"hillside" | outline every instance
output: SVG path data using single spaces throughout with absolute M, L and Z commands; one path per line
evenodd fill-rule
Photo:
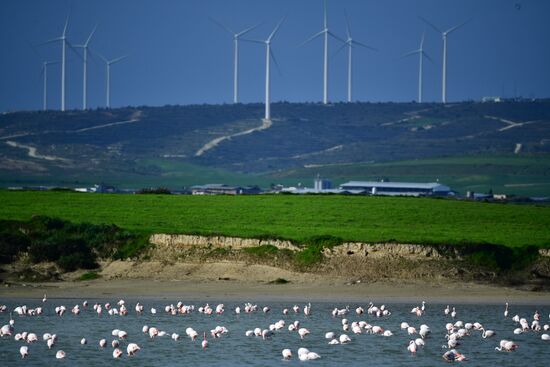
M 343 103 L 326 106 L 315 104 L 277 103 L 272 106 L 274 117 L 272 124 L 262 124 L 263 104 L 257 104 L 136 107 L 110 110 L 76 111 L 17 112 L 0 115 L 0 186 L 19 185 L 88 185 L 101 182 L 136 188 L 147 186 L 167 186 L 173 188 L 209 182 L 268 185 L 272 183 L 308 183 L 317 171 L 339 182 L 354 178 L 374 179 L 379 178 L 422 180 L 445 180 L 457 190 L 475 189 L 479 191 L 494 188 L 501 191 L 529 195 L 550 195 L 550 100 L 529 102 L 434 104 L 399 103 Z

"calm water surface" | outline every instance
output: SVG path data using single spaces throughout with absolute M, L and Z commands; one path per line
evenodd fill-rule
M 385 304 L 392 313 L 389 317 L 376 318 L 370 315 L 356 315 L 355 308 L 359 306 L 367 308 L 367 304 L 350 304 L 350 313 L 345 316 L 350 322 L 364 320 L 373 325 L 378 325 L 395 333 L 392 337 L 346 332 L 353 341 L 345 345 L 328 345 L 324 334 L 332 330 L 338 335 L 342 333 L 342 317 L 332 317 L 331 310 L 336 306 L 342 308 L 349 304 L 312 303 L 312 315 L 294 314 L 291 309 L 294 303 L 258 302 L 259 312 L 235 315 L 234 308 L 245 303 L 225 302 L 225 314 L 207 316 L 196 311 L 190 314 L 173 316 L 164 313 L 164 306 L 178 303 L 178 299 L 149 299 L 141 300 L 146 312 L 138 317 L 133 310 L 137 299 L 126 299 L 129 316 L 110 316 L 104 311 L 101 317 L 97 316 L 92 307 L 95 302 L 116 304 L 119 299 L 88 299 L 89 305 L 76 317 L 69 310 L 76 304 L 82 304 L 83 299 L 50 299 L 44 304 L 39 299 L 4 299 L 0 298 L 0 304 L 6 304 L 9 310 L 24 304 L 30 307 L 44 306 L 44 314 L 40 316 L 14 316 L 16 333 L 25 331 L 37 333 L 39 341 L 29 345 L 29 357 L 22 361 L 18 349 L 25 343 L 10 337 L 0 338 L 0 366 L 44 366 L 48 365 L 83 366 L 127 365 L 132 366 L 177 366 L 184 365 L 217 366 L 289 366 L 306 364 L 314 366 L 443 366 L 448 364 L 442 358 L 446 323 L 461 320 L 465 322 L 478 322 L 497 333 L 493 338 L 482 339 L 480 332 L 474 331 L 462 340 L 458 349 L 470 359 L 457 364 L 476 366 L 550 366 L 550 341 L 541 340 L 541 332 L 530 332 L 514 336 L 513 331 L 517 326 L 510 318 L 517 313 L 531 323 L 535 309 L 542 313 L 541 325 L 548 324 L 550 307 L 524 306 L 511 306 L 509 319 L 503 317 L 504 307 L 492 305 L 454 304 L 458 313 L 455 320 L 443 313 L 444 305 L 427 303 L 425 316 L 419 317 L 409 313 L 414 304 Z M 412 337 L 399 327 L 404 320 L 419 330 L 420 324 L 427 324 L 433 332 L 425 341 L 427 345 L 412 356 L 407 350 L 407 346 Z M 135 342 L 142 348 L 132 359 L 125 355 L 119 360 L 113 360 L 110 341 L 116 339 L 110 333 L 114 328 L 128 331 L 129 339 L 121 342 L 121 348 L 125 353 L 127 343 Z M 277 332 L 268 340 L 245 336 L 245 331 L 258 327 L 265 329 L 282 318 L 286 323 L 285 328 Z M 202 337 L 193 342 L 184 334 L 187 327 L 192 327 L 202 336 L 203 331 L 207 332 L 209 346 L 205 351 L 201 347 Z M 318 361 L 299 362 L 296 350 L 302 346 L 321 355 Z M 501 339 L 514 340 L 520 348 L 510 353 L 494 351 Z M 297 332 L 289 332 L 287 326 L 296 319 L 312 333 L 301 340 Z M 153 339 L 142 333 L 143 324 L 168 332 L 166 336 Z M 51 351 L 41 337 L 46 332 L 58 334 L 58 340 Z M 209 331 L 219 325 L 226 327 L 230 332 L 217 339 L 210 338 Z M 283 362 L 281 352 L 285 347 L 293 351 L 293 360 Z M 61 317 L 55 315 L 54 308 L 60 305 L 67 306 L 67 313 Z M 0 313 L 0 325 L 8 324 L 10 316 L 8 311 Z M 200 300 L 182 300 L 183 304 L 193 304 L 197 308 L 207 303 Z M 55 352 L 61 349 L 68 355 L 64 360 L 55 360 Z M 103 338 L 108 340 L 108 348 L 100 349 L 97 342 Z M 180 334 L 181 339 L 175 342 L 170 336 L 174 332 Z M 265 315 L 260 309 L 267 304 L 272 310 Z M 289 316 L 282 315 L 282 308 L 290 308 Z M 155 316 L 148 311 L 154 306 L 158 312 Z M 81 338 L 87 338 L 88 344 L 80 345 Z M 217 303 L 209 299 L 209 303 L 214 309 Z

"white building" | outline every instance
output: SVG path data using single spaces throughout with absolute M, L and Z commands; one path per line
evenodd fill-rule
M 397 182 L 360 181 L 351 181 L 339 186 L 341 190 L 350 191 L 355 191 L 362 190 L 365 194 L 379 195 L 402 196 L 446 196 L 452 193 L 450 187 L 437 183 L 419 183 Z

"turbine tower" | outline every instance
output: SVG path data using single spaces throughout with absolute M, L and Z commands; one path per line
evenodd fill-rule
M 257 40 L 243 39 L 243 40 L 256 43 L 265 44 L 266 48 L 266 52 L 265 87 L 265 111 L 264 122 L 271 122 L 270 97 L 270 62 L 271 58 L 277 66 L 277 62 L 273 53 L 271 49 L 271 42 L 278 31 L 285 18 L 282 18 L 279 22 L 275 27 L 269 36 L 266 40 Z
M 67 17 L 66 20 L 63 31 L 62 36 L 50 40 L 43 43 L 41 45 L 47 44 L 58 41 L 61 41 L 62 45 L 62 55 L 61 62 L 62 66 L 61 75 L 61 111 L 65 111 L 65 91 L 66 69 L 66 49 L 68 42 L 66 36 L 67 29 L 68 27 L 69 17 Z
M 87 67 L 88 51 L 88 47 L 91 40 L 97 28 L 97 25 L 96 25 L 83 45 L 75 45 L 74 47 L 82 48 L 83 50 L 83 105 L 82 109 L 85 110 L 87 109 Z
M 239 79 L 238 75 L 239 69 L 239 39 L 243 36 L 259 26 L 259 24 L 245 29 L 240 32 L 235 33 L 229 28 L 223 24 L 211 18 L 209 19 L 221 27 L 230 34 L 232 35 L 234 44 L 234 73 L 233 78 L 234 76 L 233 89 L 233 103 L 238 103 L 238 83 Z
M 370 50 L 377 51 L 378 50 L 374 48 L 354 40 L 351 35 L 350 25 L 346 11 L 345 13 L 346 25 L 347 39 L 344 44 L 337 52 L 338 52 L 342 49 L 347 46 L 348 48 L 348 83 L 347 98 L 347 102 L 352 102 L 352 50 L 354 46 L 360 46 Z
M 324 2 L 324 28 L 319 32 L 315 34 L 301 44 L 300 46 L 302 46 L 322 35 L 324 36 L 324 52 L 323 85 L 323 104 L 328 104 L 328 41 L 329 35 L 336 39 L 344 43 L 345 41 L 331 32 L 328 27 L 327 13 L 326 4 L 326 0 Z
M 425 38 L 425 33 L 423 33 L 420 44 L 420 48 L 416 50 L 411 51 L 405 54 L 400 58 L 403 58 L 417 54 L 419 55 L 419 69 L 418 92 L 418 103 L 422 103 L 423 98 L 423 58 L 426 57 L 429 61 L 433 62 L 433 61 L 424 50 L 423 46 Z
M 468 20 L 464 22 L 445 31 L 441 30 L 434 25 L 423 18 L 419 17 L 420 19 L 436 31 L 442 35 L 443 43 L 443 56 L 442 79 L 442 103 L 447 103 L 446 90 L 447 66 L 447 38 L 449 34 L 456 30 L 460 28 L 471 20 Z
M 106 58 L 101 55 L 99 55 L 103 60 L 106 64 L 106 107 L 110 109 L 110 69 L 111 65 L 123 60 L 124 59 L 128 57 L 127 55 L 116 58 L 111 60 L 107 60 Z
M 48 81 L 47 74 L 47 68 L 48 66 L 53 64 L 57 64 L 59 62 L 52 62 L 44 61 L 43 64 L 42 68 L 43 82 L 43 110 L 46 111 L 47 109 L 47 79 Z

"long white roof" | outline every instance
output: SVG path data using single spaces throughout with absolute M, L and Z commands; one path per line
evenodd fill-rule
M 340 185 L 341 188 L 354 187 L 360 187 L 369 188 L 373 187 L 382 188 L 394 188 L 405 189 L 409 188 L 414 189 L 424 189 L 438 191 L 450 191 L 449 187 L 436 182 L 428 183 L 422 183 L 400 182 L 390 182 L 368 181 L 351 181 Z

